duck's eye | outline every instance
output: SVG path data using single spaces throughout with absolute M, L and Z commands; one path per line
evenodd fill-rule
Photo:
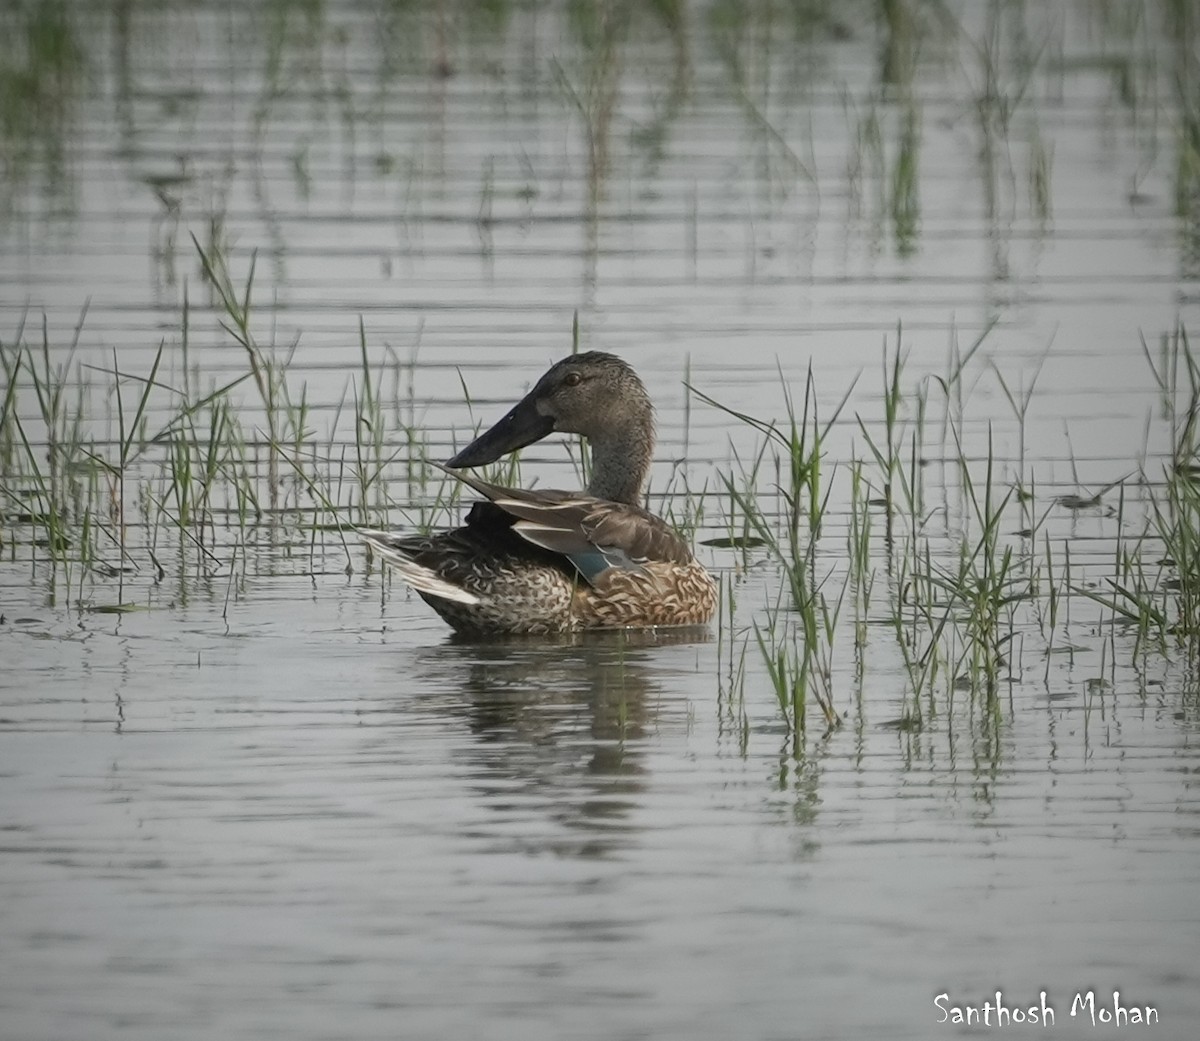
M 563 381 L 565 386 L 570 387 L 577 387 L 582 381 L 581 373 L 572 371 L 566 374 Z

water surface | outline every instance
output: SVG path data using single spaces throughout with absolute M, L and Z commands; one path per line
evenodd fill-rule
M 250 379 L 230 391 L 259 508 L 240 507 L 231 463 L 213 490 L 208 522 L 178 525 L 164 438 L 128 463 L 123 555 L 109 476 L 81 486 L 104 526 L 85 561 L 78 529 L 57 563 L 37 514 L 37 486 L 12 424 L 7 427 L 0 578 L 0 1032 L 13 1038 L 110 1037 L 931 1038 L 943 1030 L 933 1000 L 1053 1004 L 1056 1036 L 1094 1036 L 1069 1007 L 1077 991 L 1157 1009 L 1161 1023 L 1127 1035 L 1190 1038 L 1200 1017 L 1199 707 L 1195 674 L 1179 647 L 1150 651 L 1109 611 L 1077 592 L 1045 641 L 1036 608 L 1019 616 L 1003 687 L 985 700 L 949 682 L 914 696 L 889 618 L 898 590 L 876 505 L 870 542 L 877 576 L 857 656 L 849 605 L 838 628 L 831 685 L 842 726 L 825 736 L 819 712 L 794 742 L 751 633 L 771 619 L 783 578 L 766 551 L 701 545 L 702 559 L 734 589 L 733 617 L 704 634 L 612 635 L 503 645 L 456 641 L 426 606 L 368 563 L 284 460 L 273 479 L 267 410 Z M 30 366 L 60 366 L 92 453 L 112 462 L 127 417 L 163 344 L 146 434 L 249 367 L 207 285 L 192 235 L 243 290 L 254 266 L 250 328 L 264 355 L 282 363 L 303 451 L 346 522 L 450 521 L 410 461 L 445 457 L 573 346 L 616 351 L 636 365 L 657 399 L 660 442 L 649 501 L 708 542 L 738 526 L 719 474 L 739 475 L 761 437 L 685 391 L 684 380 L 734 409 L 782 419 L 812 366 L 824 417 L 859 380 L 828 437 L 829 509 L 815 556 L 833 591 L 847 572 L 852 461 L 880 488 L 866 439 L 883 433 L 882 352 L 903 350 L 906 439 L 924 391 L 925 535 L 949 567 L 972 520 L 960 456 L 981 476 L 991 444 L 997 486 L 1036 489 L 1037 540 L 1015 535 L 1029 520 L 1012 498 L 1003 533 L 1029 557 L 1074 567 L 1069 588 L 1106 591 L 1122 547 L 1135 541 L 1176 433 L 1153 369 L 1199 318 L 1193 104 L 1195 5 L 964 3 L 948 14 L 920 5 L 584 5 L 113 3 L 16 6 L 2 17 L 5 169 L 0 208 L 0 336 L 9 359 L 26 344 L 14 407 L 38 460 L 53 456 Z M 365 352 L 382 409 L 379 480 L 356 484 Z M 523 483 L 578 484 L 573 455 L 553 441 L 524 454 Z M 933 381 L 983 338 L 949 397 Z M 1090 495 L 1132 473 L 1091 509 L 1067 510 L 1053 496 Z M 769 462 L 756 488 L 769 515 L 782 509 Z M 1035 386 L 1023 425 L 1004 391 Z

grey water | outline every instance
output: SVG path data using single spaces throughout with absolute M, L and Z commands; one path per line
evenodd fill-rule
M 1176 650 L 1151 654 L 1083 593 L 1051 649 L 1021 628 L 1000 696 L 985 706 L 964 691 L 919 697 L 921 725 L 887 616 L 888 561 L 877 513 L 872 538 L 878 590 L 859 632 L 841 629 L 830 682 L 842 725 L 826 734 L 815 711 L 797 748 L 751 632 L 771 619 L 783 580 L 769 553 L 720 543 L 735 525 L 719 474 L 743 474 L 759 435 L 691 393 L 685 383 L 736 411 L 783 422 L 811 367 L 823 416 L 851 397 L 829 432 L 826 467 L 835 488 L 818 560 L 840 579 L 851 522 L 847 475 L 882 432 L 884 351 L 903 353 L 909 432 L 920 386 L 931 402 L 921 449 L 931 523 L 951 538 L 969 512 L 956 459 L 994 459 L 999 480 L 1036 486 L 1049 552 L 1077 568 L 1072 586 L 1100 593 L 1175 436 L 1154 365 L 1200 318 L 1200 212 L 1194 3 L 849 3 L 199 3 L 114 1 L 9 5 L 0 17 L 0 345 L 67 373 L 67 399 L 110 459 L 119 424 L 163 347 L 147 431 L 168 422 L 185 383 L 198 395 L 248 373 L 193 245 L 227 258 L 233 285 L 252 283 L 251 328 L 282 368 L 332 495 L 400 528 L 429 515 L 433 491 L 407 473 L 411 433 L 434 460 L 503 412 L 572 342 L 627 357 L 655 396 L 660 434 L 650 504 L 687 524 L 735 603 L 709 633 L 608 634 L 554 644 L 465 642 L 328 525 L 301 485 L 253 525 L 238 525 L 235 490 L 216 488 L 208 556 L 162 519 L 171 500 L 163 455 L 139 455 L 125 492 L 130 551 L 112 526 L 101 565 L 59 570 L 31 514 L 30 472 L 0 460 L 0 1038 L 922 1038 L 963 1033 L 939 1007 L 1051 1006 L 1054 1036 L 1118 1035 L 1074 997 L 1155 1012 L 1119 1036 L 1193 1038 L 1200 1018 L 1200 687 Z M 364 354 L 387 404 L 381 485 L 353 493 Z M 51 451 L 30 369 L 5 367 L 5 386 L 38 461 Z M 522 481 L 578 485 L 576 459 L 555 442 L 526 453 Z M 231 391 L 262 483 L 268 418 L 249 379 Z M 1053 497 L 1092 494 L 1118 482 L 1093 509 L 1066 510 Z M 961 380 L 943 397 L 938 385 L 978 340 Z M 777 506 L 776 473 L 768 464 L 757 488 Z M 1031 391 L 1023 422 L 1009 399 Z M 105 477 L 96 501 L 121 494 Z

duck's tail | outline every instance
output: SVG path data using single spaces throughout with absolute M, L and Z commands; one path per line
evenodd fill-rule
M 380 530 L 359 529 L 358 534 L 368 546 L 397 571 L 405 582 L 420 593 L 465 605 L 475 605 L 481 602 L 478 596 L 444 579 L 428 567 L 417 562 L 412 556 L 416 549 L 408 540 L 412 537 Z

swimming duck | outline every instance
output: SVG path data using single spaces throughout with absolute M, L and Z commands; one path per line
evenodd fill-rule
M 625 361 L 611 354 L 594 351 L 566 357 L 548 370 L 528 394 L 501 419 L 441 468 L 482 496 L 459 529 L 426 536 L 363 529 L 359 535 L 457 631 L 474 634 L 543 634 L 607 628 L 693 625 L 708 622 L 715 610 L 718 595 L 712 579 L 674 528 L 639 506 L 655 443 L 654 409 L 642 381 Z M 593 472 L 585 493 L 505 488 L 459 471 L 487 464 L 556 432 L 578 433 L 590 442 Z

